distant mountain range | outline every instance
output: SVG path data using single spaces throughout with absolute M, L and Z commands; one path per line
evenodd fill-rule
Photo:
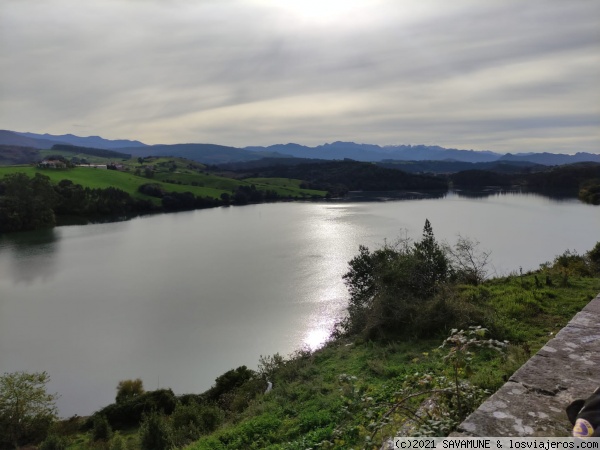
M 24 146 L 41 149 L 49 149 L 55 144 L 66 144 L 78 146 L 112 150 L 127 147 L 144 147 L 147 145 L 139 141 L 125 140 L 110 140 L 102 138 L 98 136 L 81 137 L 70 134 L 62 135 L 40 134 L 25 132 L 17 132 L 5 130 L 0 130 L 0 145 L 13 145 Z
M 28 147 L 36 149 L 48 149 L 57 144 L 113 150 L 133 155 L 134 157 L 155 156 L 172 156 L 183 157 L 207 164 L 219 164 L 259 160 L 263 158 L 302 158 L 328 160 L 352 159 L 358 161 L 392 163 L 396 161 L 443 161 L 449 163 L 502 163 L 510 165 L 560 165 L 581 162 L 600 162 L 600 154 L 578 153 L 574 155 L 546 153 L 536 153 L 502 154 L 486 151 L 451 149 L 438 146 L 408 145 L 383 146 L 350 142 L 336 142 L 310 147 L 292 143 L 272 145 L 267 147 L 252 146 L 241 148 L 211 144 L 148 145 L 136 140 L 109 140 L 97 136 L 81 137 L 70 134 L 58 135 L 28 133 L 0 130 L 0 146 L 11 146 Z
M 269 151 L 304 158 L 337 159 L 347 158 L 359 161 L 368 161 L 373 162 L 387 160 L 411 160 L 415 161 L 428 160 L 450 160 L 468 162 L 491 162 L 499 160 L 503 155 L 487 151 L 483 151 L 448 149 L 437 146 L 414 145 L 382 146 L 367 144 L 359 144 L 352 142 L 337 142 L 326 144 L 315 147 L 308 147 L 296 144 L 274 145 L 267 147 L 245 147 L 246 150 L 255 151 Z

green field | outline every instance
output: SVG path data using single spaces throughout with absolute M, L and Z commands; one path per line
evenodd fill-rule
M 163 186 L 165 191 L 180 192 L 191 191 L 195 196 L 219 198 L 221 194 L 228 191 L 207 187 L 188 186 L 165 183 L 156 180 L 152 180 L 126 172 L 122 172 L 111 170 L 79 167 L 71 169 L 60 170 L 52 169 L 39 169 L 29 166 L 9 166 L 7 167 L 0 167 L 0 177 L 10 173 L 22 172 L 32 177 L 37 173 L 41 173 L 49 177 L 55 184 L 64 179 L 68 179 L 85 187 L 94 188 L 100 188 L 115 187 L 127 192 L 134 198 L 139 198 L 150 199 L 153 198 L 142 194 L 138 191 L 139 186 L 151 182 L 155 182 Z
M 77 152 L 73 151 L 59 150 L 50 150 L 39 150 L 40 157 L 44 159 L 50 156 L 55 155 L 61 155 L 70 160 L 73 158 L 77 158 L 81 160 L 85 160 L 90 163 L 95 164 L 104 164 L 112 162 L 126 164 L 134 160 L 130 159 L 124 160 L 113 158 L 109 158 L 96 156 Z
M 281 195 L 290 195 L 294 196 L 293 194 L 298 191 L 306 193 L 316 196 L 324 196 L 327 192 L 318 190 L 306 189 L 300 188 L 304 181 L 295 179 L 285 178 L 245 178 L 244 181 L 254 184 L 257 186 L 269 186 L 269 189 L 275 190 Z
M 192 192 L 195 196 L 204 197 L 219 198 L 224 193 L 232 194 L 239 185 L 254 186 L 260 190 L 273 190 L 282 196 L 296 198 L 303 198 L 315 196 L 324 196 L 326 192 L 298 188 L 299 180 L 289 180 L 289 186 L 283 186 L 280 178 L 272 185 L 269 178 L 261 179 L 261 183 L 216 176 L 200 171 L 203 166 L 195 163 L 196 169 L 188 169 L 189 162 L 174 162 L 174 171 L 161 170 L 160 163 L 169 164 L 174 158 L 153 158 L 152 162 L 155 169 L 152 179 L 135 174 L 135 168 L 143 167 L 138 163 L 131 160 L 129 164 L 124 164 L 131 170 L 127 171 L 120 171 L 82 167 L 78 167 L 70 169 L 39 169 L 30 165 L 0 167 L 0 178 L 7 174 L 18 172 L 22 172 L 31 177 L 37 173 L 41 173 L 49 177 L 55 184 L 64 179 L 68 179 L 85 187 L 94 188 L 116 187 L 125 191 L 135 198 L 153 199 L 137 191 L 142 184 L 155 183 L 161 185 L 166 192 Z

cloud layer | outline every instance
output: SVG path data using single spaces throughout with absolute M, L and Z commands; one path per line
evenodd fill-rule
M 74 0 L 5 0 L 0 7 L 0 129 L 138 139 L 148 143 L 206 142 L 239 146 L 295 142 L 310 145 L 339 140 L 385 144 L 437 144 L 449 147 L 487 149 L 502 152 L 543 151 L 572 153 L 580 150 L 600 153 L 600 3 L 594 0 L 504 0 L 447 2 L 440 0 L 296 0 L 111 0 L 82 2 Z

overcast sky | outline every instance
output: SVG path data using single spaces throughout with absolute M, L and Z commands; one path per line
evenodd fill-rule
M 146 0 L 0 0 L 0 129 L 56 134 L 97 135 L 111 139 L 138 139 L 149 144 L 195 142 L 240 146 L 294 142 L 310 146 L 338 140 L 377 144 L 436 144 L 447 147 L 505 152 L 547 151 L 569 153 L 580 151 L 600 153 L 600 0 Z

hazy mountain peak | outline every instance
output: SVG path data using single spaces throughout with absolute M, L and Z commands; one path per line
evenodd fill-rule
M 102 149 L 114 149 L 126 147 L 144 147 L 147 145 L 137 140 L 129 140 L 125 139 L 113 140 L 105 139 L 99 136 L 94 136 L 82 137 L 71 134 L 57 135 L 47 134 L 49 133 L 39 134 L 28 132 L 12 132 L 18 135 L 32 139 L 40 139 L 57 143 L 86 147 L 90 147 Z

